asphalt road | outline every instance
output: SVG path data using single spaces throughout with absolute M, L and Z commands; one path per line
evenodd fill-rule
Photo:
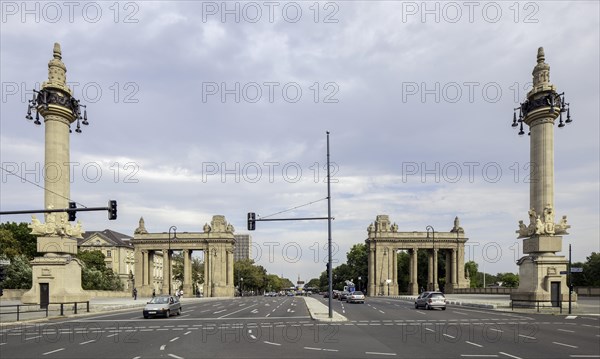
M 578 316 L 511 313 L 451 306 L 446 310 L 415 310 L 412 303 L 396 299 L 368 298 L 365 304 L 348 304 L 334 300 L 334 309 L 348 318 L 348 322 L 328 323 L 312 320 L 302 297 L 247 297 L 242 298 L 202 301 L 184 306 L 182 315 L 169 318 L 144 319 L 140 309 L 101 314 L 75 319 L 63 319 L 35 324 L 24 324 L 0 330 L 0 353 L 2 358 L 271 358 L 494 358 L 600 358 L 600 318 L 596 316 Z

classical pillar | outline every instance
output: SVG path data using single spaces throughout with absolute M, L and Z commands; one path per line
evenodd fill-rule
M 369 251 L 368 256 L 369 254 L 368 265 L 368 295 L 371 296 L 375 296 L 376 294 L 376 280 L 377 280 L 375 272 L 375 249 L 370 247 L 372 246 L 370 244 L 368 250 Z
M 209 254 L 210 252 L 208 246 L 204 251 L 204 274 L 203 293 L 204 297 L 210 297 L 210 285 L 209 280 L 210 276 L 209 267 L 209 259 L 210 255 Z
M 192 296 L 192 278 L 191 257 L 192 251 L 188 249 L 183 249 L 183 270 L 184 268 L 183 275 L 184 273 L 183 282 L 183 290 L 185 296 Z
M 453 289 L 458 287 L 458 261 L 457 257 L 458 253 L 457 249 L 452 249 L 451 252 L 451 274 L 452 272 L 451 281 Z
M 412 295 L 416 295 L 419 293 L 418 280 L 418 262 L 417 258 L 418 250 L 416 247 L 411 250 L 410 267 L 410 271 L 411 283 L 410 290 Z
M 452 269 L 452 251 L 450 250 L 445 250 L 445 286 L 444 291 L 446 292 L 450 289 L 452 288 L 452 283 L 451 279 L 453 270 Z
M 142 281 L 142 286 L 147 287 L 148 287 L 149 283 L 149 276 L 148 269 L 149 271 L 148 258 L 149 260 L 148 252 L 149 251 L 146 250 L 142 251 L 143 256 L 143 260 Z
M 433 253 L 433 289 L 431 289 L 435 291 L 439 290 L 438 281 L 438 259 L 437 261 L 438 255 L 438 250 L 434 248 Z
M 167 264 L 167 257 L 168 249 L 166 246 L 162 251 L 163 255 L 162 276 L 162 282 L 161 293 L 164 294 L 168 294 L 169 292 L 169 267 Z
M 392 256 L 393 260 L 392 267 L 392 282 L 391 295 L 398 295 L 398 286 L 397 265 L 397 250 L 394 248 L 392 251 Z
M 427 290 L 434 290 L 433 284 L 434 280 L 433 271 L 434 271 L 433 266 L 433 250 L 429 250 L 428 253 L 428 279 Z
M 153 250 L 152 251 L 148 251 L 148 270 L 147 268 L 148 274 L 148 285 L 149 285 L 151 289 L 155 289 L 155 265 L 154 260 L 155 260 L 154 256 L 155 254 Z

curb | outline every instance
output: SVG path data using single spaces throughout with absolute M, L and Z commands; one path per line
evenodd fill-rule
M 309 312 L 312 319 L 323 322 L 344 322 L 349 320 L 346 317 L 340 314 L 333 310 L 333 318 L 329 318 L 329 308 L 316 299 L 309 297 L 303 297 L 305 301 L 306 306 Z

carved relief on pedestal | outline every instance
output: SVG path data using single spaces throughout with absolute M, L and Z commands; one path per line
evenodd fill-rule
M 55 237 L 56 236 L 64 237 L 83 238 L 82 236 L 83 230 L 80 221 L 77 221 L 77 225 L 73 226 L 62 217 L 59 224 L 56 221 L 56 217 L 54 213 L 49 213 L 46 218 L 46 223 L 42 223 L 37 219 L 35 215 L 32 215 L 32 223 L 27 226 L 31 229 L 31 234 L 41 236 Z
M 544 209 L 543 218 L 539 216 L 533 208 L 528 211 L 530 221 L 529 226 L 526 226 L 522 220 L 519 221 L 519 229 L 515 232 L 519 235 L 518 238 L 524 238 L 536 235 L 557 235 L 568 234 L 567 229 L 571 227 L 571 226 L 567 224 L 567 217 L 565 214 L 557 225 L 554 222 L 554 214 L 552 206 L 548 204 Z

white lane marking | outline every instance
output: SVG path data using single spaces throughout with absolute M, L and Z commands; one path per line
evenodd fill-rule
M 443 336 L 445 336 L 451 338 L 451 339 L 455 339 L 456 337 L 449 335 L 444 333 Z
M 381 310 L 378 311 L 381 312 L 383 314 L 385 314 L 385 312 Z
M 337 349 L 323 349 L 323 351 L 336 352 L 340 351 Z
M 168 354 L 168 356 L 169 356 L 176 359 L 183 359 L 185 358 L 172 354 Z
M 278 343 L 275 343 L 267 341 L 262 341 L 266 344 L 280 346 L 282 345 Z
M 578 346 L 571 345 L 563 343 L 557 342 L 553 342 L 551 343 L 555 344 L 568 347 L 572 348 L 576 348 L 577 350 Z
M 461 357 L 498 357 L 498 355 L 492 354 L 488 355 L 484 354 L 461 354 Z
M 422 311 L 417 311 L 419 310 L 415 311 L 420 314 L 426 315 L 426 313 Z
M 564 332 L 574 333 L 576 331 L 571 330 L 559 329 L 556 330 Z
M 600 358 L 600 355 L 570 355 L 570 357 L 575 358 Z
M 186 335 L 187 335 L 191 333 L 191 331 L 187 331 L 187 332 L 183 334 Z
M 25 341 L 39 338 L 42 336 L 33 336 L 35 337 L 30 337 L 25 339 Z
M 381 355 L 394 356 L 398 355 L 395 353 L 391 353 L 375 352 L 365 352 L 365 354 L 370 355 Z
M 529 339 L 536 340 L 536 338 L 534 337 L 524 335 L 520 334 L 518 336 Z
M 493 328 L 489 328 L 487 329 L 492 330 L 498 332 L 503 332 L 503 330 L 501 330 Z
M 252 310 L 251 313 L 256 314 L 258 313 L 258 308 L 257 310 L 256 308 Z
M 469 341 L 464 341 L 468 344 L 473 345 L 479 347 L 483 347 L 482 345 L 474 343 Z
M 117 333 L 109 335 L 105 336 L 108 338 L 113 337 L 119 334 Z
M 170 342 L 173 342 L 179 339 L 179 337 L 176 337 L 172 339 L 171 338 Z
M 217 314 L 227 311 L 226 309 L 222 309 L 224 310 L 217 311 L 212 314 Z
M 63 350 L 65 350 L 65 348 L 61 348 L 59 349 L 58 349 L 41 354 L 43 355 L 47 355 L 62 351 Z
M 574 315 L 568 315 L 570 316 L 566 316 L 565 319 L 574 319 L 578 317 Z
M 251 305 L 247 307 L 240 309 L 237 311 L 232 312 L 228 314 L 226 314 L 222 316 L 218 317 L 218 319 L 221 319 L 230 315 L 235 314 L 242 311 L 254 306 L 258 305 L 256 304 L 252 304 L 254 305 Z
M 466 315 L 468 316 L 470 314 L 454 310 L 452 312 L 457 314 Z
M 0 346 L 7 344 L 5 341 L 4 343 L 0 343 Z
M 503 352 L 499 352 L 500 354 L 516 359 L 523 359 L 521 358 L 516 356 Z
M 319 348 L 309 347 L 304 347 L 304 349 L 311 350 L 321 351 L 323 349 Z
M 79 345 L 83 345 L 95 342 L 97 340 L 90 340 L 80 343 L 79 344 Z
M 160 350 L 163 351 L 165 349 L 166 345 L 161 345 Z
M 425 330 L 432 332 L 436 332 L 435 331 L 429 328 L 425 328 Z
M 265 315 L 265 317 L 269 317 L 271 313 L 269 313 Z

